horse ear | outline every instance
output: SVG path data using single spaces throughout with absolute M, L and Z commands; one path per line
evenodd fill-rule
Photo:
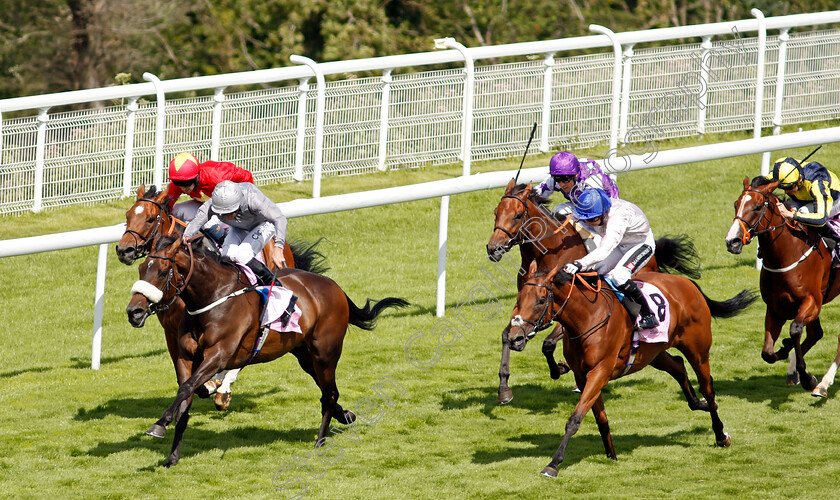
M 528 271 L 529 275 L 534 275 L 537 271 L 537 261 L 535 260 L 533 260 L 530 265 Z
M 547 278 L 548 281 L 553 282 L 555 277 L 561 268 L 559 265 L 555 267 L 548 273 Z
M 746 175 L 743 181 L 743 184 L 745 189 L 749 188 L 750 184 L 749 178 Z
M 137 194 L 137 200 L 141 199 L 145 194 L 146 190 L 145 191 L 145 186 L 146 185 L 142 184 L 138 187 Z
M 158 196 L 156 196 L 157 201 L 161 201 L 165 200 L 168 194 L 168 186 L 169 188 L 168 184 L 163 190 L 158 193 Z
M 515 186 L 515 180 L 513 177 L 509 182 L 506 188 L 505 194 L 510 194 Z

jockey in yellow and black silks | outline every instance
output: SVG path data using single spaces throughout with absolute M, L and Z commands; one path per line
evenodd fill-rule
M 836 241 L 840 239 L 836 232 L 829 223 L 829 219 L 835 219 L 840 213 L 840 179 L 825 167 L 817 162 L 811 162 L 802 167 L 795 159 L 789 157 L 776 160 L 768 179 L 773 181 L 779 180 L 778 188 L 783 189 L 790 198 L 791 210 L 780 203 L 779 208 L 783 216 L 806 225 L 818 228 L 821 235 L 826 236 Z

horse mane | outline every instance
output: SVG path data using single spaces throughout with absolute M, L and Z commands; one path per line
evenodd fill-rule
M 539 200 L 533 190 L 531 190 L 526 198 L 531 201 L 537 205 L 547 209 L 548 204 L 548 200 Z M 527 189 L 529 185 L 527 184 L 516 184 L 513 188 L 509 194 L 515 196 L 521 193 Z
M 750 186 L 753 187 L 757 187 L 764 186 L 771 183 L 776 181 L 766 178 L 765 176 L 759 175 L 752 179 Z
M 155 185 L 151 185 L 149 189 L 146 191 L 142 197 L 142 199 L 151 199 L 159 195 L 162 191 L 158 191 L 157 187 Z

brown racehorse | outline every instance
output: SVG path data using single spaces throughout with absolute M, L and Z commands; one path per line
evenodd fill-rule
M 512 179 L 494 212 L 495 216 L 495 227 L 487 246 L 488 257 L 496 263 L 515 245 L 519 246 L 522 259 L 517 278 L 517 290 L 521 290 L 530 264 L 535 261 L 540 269 L 549 269 L 582 257 L 587 253 L 580 235 L 568 219 L 558 221 L 545 206 L 535 201 L 530 185 L 518 184 Z M 687 236 L 658 238 L 654 256 L 643 269 L 647 271 L 674 270 L 693 278 L 699 278 L 699 259 L 693 244 Z M 542 349 L 548 363 L 551 377 L 555 380 L 570 369 L 562 360 L 559 367 L 554 358 L 555 347 L 564 332 L 559 323 L 544 341 Z M 498 402 L 504 405 L 513 399 L 513 393 L 508 385 L 510 348 L 506 328 L 502 333 L 502 353 L 499 375 L 500 380 Z
M 815 396 L 827 397 L 827 387 L 832 383 L 840 355 L 840 343 L 835 363 L 818 387 L 815 377 L 808 372 L 803 356 L 824 335 L 819 317 L 822 305 L 832 301 L 840 292 L 840 282 L 837 278 L 837 270 L 832 268 L 832 256 L 816 231 L 786 220 L 777 209 L 778 198 L 772 194 L 778 183 L 759 176 L 750 181 L 744 177 L 744 190 L 735 203 L 736 217 L 726 237 L 727 250 L 737 255 L 757 235 L 762 257 L 760 280 L 761 297 L 766 304 L 765 323 L 765 338 L 761 356 L 768 364 L 785 359 L 792 349 L 795 355 L 795 368 L 803 387 Z M 774 353 L 774 346 L 786 321 L 791 321 L 790 339 L 784 339 L 780 350 Z M 791 370 L 787 379 L 792 386 L 796 381 Z M 803 328 L 807 337 L 800 343 Z
M 592 409 L 608 458 L 616 459 L 601 392 L 609 381 L 639 371 L 648 364 L 671 375 L 680 385 L 691 409 L 710 412 L 717 446 L 726 447 L 732 443 L 718 415 L 709 363 L 709 350 L 712 343 L 711 317 L 731 317 L 756 300 L 755 295 L 745 291 L 724 302 L 714 301 L 705 296 L 694 282 L 682 276 L 653 272 L 638 273 L 633 278 L 656 285 L 670 304 L 669 342 L 659 343 L 633 343 L 633 320 L 612 291 L 593 286 L 577 275 L 573 277 L 558 269 L 537 271 L 535 261 L 529 270 L 528 280 L 518 294 L 508 334 L 512 349 L 523 350 L 531 332 L 552 321 L 558 321 L 566 330 L 563 340 L 564 354 L 583 393 L 566 425 L 562 442 L 550 462 L 540 473 L 550 477 L 556 477 L 570 439 L 577 431 L 585 414 Z M 703 399 L 698 398 L 689 380 L 682 357 L 669 354 L 666 350 L 672 347 L 678 349 L 686 358 L 696 374 Z M 664 309 L 660 309 L 660 320 L 665 319 Z
M 171 452 L 164 466 L 178 464 L 182 437 L 188 422 L 190 405 L 196 390 L 207 391 L 202 385 L 220 370 L 240 368 L 249 363 L 269 362 L 289 352 L 296 356 L 301 367 L 312 376 L 321 391 L 322 420 L 318 435 L 318 443 L 325 437 L 332 418 L 347 425 L 355 420 L 355 415 L 338 404 L 339 393 L 335 381 L 335 371 L 342 349 L 343 340 L 349 323 L 367 330 L 373 329 L 377 317 L 386 308 L 407 306 L 407 301 L 397 298 L 386 298 L 372 304 L 369 299 L 364 308 L 357 307 L 334 281 L 322 275 L 289 268 L 278 271 L 278 279 L 297 296 L 302 313 L 299 323 L 303 333 L 279 333 L 271 330 L 261 350 L 255 357 L 252 353 L 259 333 L 260 298 L 256 292 L 240 292 L 249 288 L 239 268 L 206 248 L 198 236 L 186 245 L 180 237 L 164 237 L 159 240 L 143 265 L 139 266 L 140 279 L 166 294 L 174 289 L 189 311 L 206 310 L 193 315 L 184 315 L 178 341 L 179 353 L 176 365 L 179 387 L 174 402 L 146 433 L 156 437 L 164 437 L 167 425 L 175 420 L 176 429 Z M 126 308 L 129 323 L 140 327 L 149 313 L 150 299 L 136 292 Z
M 166 206 L 167 189 L 158 192 L 153 185 L 147 192 L 142 184 L 138 189 L 136 201 L 126 213 L 126 230 L 116 246 L 116 252 L 120 261 L 129 266 L 138 258 L 143 258 L 162 235 L 182 235 L 185 228 L 185 223 L 172 216 Z M 322 254 L 314 249 L 317 244 L 291 243 L 287 241 L 284 250 L 287 266 L 322 274 L 328 269 Z M 159 309 L 158 318 L 164 330 L 168 350 L 173 363 L 177 367 L 176 362 L 178 358 L 178 330 L 184 309 L 183 301 L 173 294 L 170 306 Z M 264 248 L 263 259 L 273 271 L 274 265 L 269 252 Z M 267 248 L 274 244 L 270 242 Z

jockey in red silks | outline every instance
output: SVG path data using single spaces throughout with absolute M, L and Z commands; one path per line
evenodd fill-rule
M 187 222 L 193 219 L 202 203 L 202 198 L 210 198 L 216 186 L 223 181 L 228 180 L 238 183 L 245 182 L 253 183 L 253 175 L 248 171 L 236 166 L 232 163 L 211 161 L 199 163 L 195 156 L 189 153 L 179 153 L 169 164 L 169 176 L 170 182 L 168 188 L 167 206 L 175 217 Z M 176 200 L 183 194 L 187 194 L 192 200 L 175 205 Z
M 612 199 L 618 199 L 619 191 L 615 183 L 607 174 L 603 173 L 599 166 L 595 161 L 585 158 L 578 159 L 573 153 L 563 151 L 555 155 L 550 159 L 549 175 L 533 190 L 539 201 L 544 201 L 556 191 L 560 191 L 569 202 L 559 203 L 552 211 L 557 214 L 568 215 L 572 210 L 572 203 L 576 195 L 586 187 L 603 189 Z

